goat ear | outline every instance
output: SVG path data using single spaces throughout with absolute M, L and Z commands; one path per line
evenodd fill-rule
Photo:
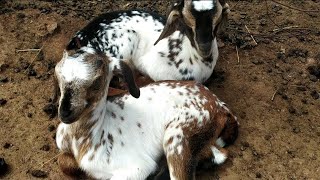
M 181 12 L 183 7 L 184 3 L 183 1 L 178 2 L 180 3 L 175 3 L 170 12 L 168 16 L 167 21 L 164 27 L 162 32 L 157 40 L 154 44 L 155 45 L 161 40 L 169 36 L 174 33 L 177 29 L 179 24 L 177 21 L 179 21 L 182 16 Z
M 126 90 L 119 89 L 110 87 L 108 89 L 108 95 L 106 96 L 110 97 L 115 96 L 126 93 Z
M 119 63 L 120 69 L 118 69 L 116 65 L 114 68 L 113 73 L 116 75 L 122 75 L 127 85 L 129 92 L 133 97 L 138 98 L 140 97 L 140 91 L 136 83 L 134 78 L 134 74 L 132 70 L 128 64 L 122 60 L 121 59 Z
M 224 32 L 228 24 L 228 15 L 230 12 L 230 8 L 228 4 L 223 1 L 224 3 L 225 4 L 221 3 L 222 7 L 222 14 L 221 21 L 219 25 L 218 32 L 218 34 L 220 34 Z

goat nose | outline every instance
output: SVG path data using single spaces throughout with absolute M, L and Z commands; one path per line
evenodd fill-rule
M 68 118 L 72 113 L 72 111 L 68 110 L 64 110 L 60 112 L 61 117 L 66 118 Z
M 206 42 L 208 43 L 199 43 L 199 48 L 202 49 L 207 50 L 211 48 L 211 42 Z

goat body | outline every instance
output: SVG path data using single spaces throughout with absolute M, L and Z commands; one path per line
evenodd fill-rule
M 72 124 L 61 123 L 58 128 L 56 140 L 58 147 L 61 151 L 73 154 L 80 168 L 93 177 L 99 179 L 144 179 L 157 169 L 157 163 L 162 155 L 166 156 L 170 172 L 171 179 L 183 179 L 194 176 L 192 171 L 197 161 L 210 158 L 218 165 L 226 159 L 226 155 L 219 147 L 233 142 L 237 136 L 238 130 L 238 122 L 225 105 L 205 87 L 197 83 L 188 81 L 180 82 L 169 81 L 154 83 L 140 89 L 142 95 L 137 99 L 127 94 L 106 99 L 106 94 L 99 100 L 89 113 L 80 117 L 78 121 Z
M 160 35 L 165 25 L 165 18 L 157 14 L 140 10 L 130 10 L 128 11 L 118 11 L 104 14 L 95 19 L 76 34 L 67 47 L 67 50 L 76 50 L 83 46 L 90 47 L 103 52 L 107 55 L 114 58 L 131 60 L 132 65 L 139 71 L 155 81 L 164 80 L 195 80 L 199 82 L 203 82 L 207 80 L 212 73 L 218 58 L 218 50 L 216 38 L 213 39 L 210 56 L 205 58 L 200 55 L 183 28 L 175 30 L 172 34 L 162 39 L 155 46 L 154 44 Z

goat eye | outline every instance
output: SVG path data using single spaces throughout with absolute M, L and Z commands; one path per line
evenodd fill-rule
M 98 78 L 94 80 L 90 88 L 90 89 L 95 90 L 99 90 L 102 84 L 102 77 L 98 77 Z

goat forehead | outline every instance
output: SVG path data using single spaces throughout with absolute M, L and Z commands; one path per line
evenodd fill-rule
M 90 73 L 90 69 L 89 65 L 82 61 L 77 58 L 82 58 L 84 57 L 80 56 L 76 58 L 68 57 L 63 63 L 61 67 L 61 74 L 67 82 L 73 81 L 75 79 L 84 80 L 88 80 L 89 78 Z
M 214 9 L 216 1 L 217 0 L 200 0 L 196 1 L 192 1 L 192 5 L 194 10 L 198 11 L 198 12 L 211 10 Z

